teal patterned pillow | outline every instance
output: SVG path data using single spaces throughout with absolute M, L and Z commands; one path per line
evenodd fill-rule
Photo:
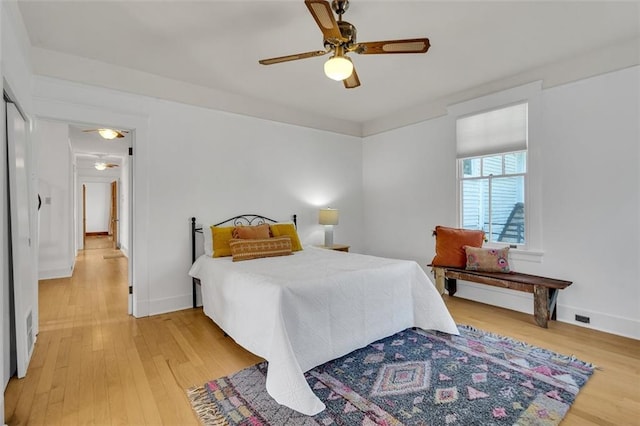
M 479 248 L 468 246 L 464 246 L 467 261 L 466 266 L 466 270 L 488 272 L 510 272 L 508 257 L 509 247 L 499 248 L 501 249 L 487 248 Z

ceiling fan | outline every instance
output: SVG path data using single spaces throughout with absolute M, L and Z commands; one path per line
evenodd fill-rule
M 314 18 L 323 35 L 324 50 L 320 50 L 266 59 L 259 60 L 260 64 L 267 65 L 325 55 L 333 52 L 333 56 L 324 64 L 325 73 L 329 78 L 339 81 L 343 81 L 345 88 L 354 88 L 360 86 L 360 82 L 353 64 L 347 54 L 351 52 L 359 54 L 386 54 L 409 53 L 426 53 L 430 46 L 429 38 L 422 38 L 367 42 L 357 43 L 356 38 L 356 27 L 350 23 L 342 20 L 342 16 L 349 7 L 349 0 L 332 0 L 331 4 L 326 0 L 305 0 L 305 4 Z M 339 16 L 337 22 L 333 15 L 332 10 Z
M 108 168 L 112 168 L 119 167 L 119 165 L 114 163 L 109 163 L 98 161 L 99 162 L 95 162 L 94 165 L 95 169 L 100 171 L 104 170 Z
M 107 169 L 119 167 L 119 164 L 105 161 L 105 155 L 101 154 L 83 154 L 81 155 L 86 156 L 97 157 L 97 161 L 94 162 L 94 168 L 97 170 L 102 171 Z
M 97 129 L 93 129 L 83 130 L 83 132 L 97 132 L 105 139 L 109 139 L 109 140 L 117 138 L 124 138 L 126 133 L 129 131 L 125 130 L 118 130 L 107 128 L 99 128 Z

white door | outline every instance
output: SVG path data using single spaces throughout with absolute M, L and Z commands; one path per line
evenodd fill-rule
M 33 278 L 31 248 L 31 240 L 28 173 L 29 158 L 27 148 L 26 128 L 24 119 L 14 104 L 6 103 L 9 185 L 10 227 L 12 250 L 12 262 L 16 343 L 17 369 L 18 378 L 25 377 L 35 339 L 33 319 L 34 301 L 33 293 L 37 287 Z
M 7 205 L 8 207 L 8 187 L 6 177 L 6 167 L 7 163 L 6 150 L 6 143 L 3 142 L 0 148 L 0 185 L 0 244 L 0 281 L 2 284 L 2 299 L 0 305 L 0 318 L 2 318 L 2 339 L 0 339 L 0 358 L 3 370 L 3 381 L 2 392 L 0 395 L 0 423 L 4 423 L 4 393 L 10 377 L 10 337 L 11 331 L 10 327 L 9 296 L 9 278 L 8 267 L 9 263 L 8 222 L 6 219 L 8 216 Z M 0 119 L 0 135 L 7 135 L 4 126 L 6 120 Z M 5 117 L 5 104 L 3 101 L 0 105 L 0 117 Z

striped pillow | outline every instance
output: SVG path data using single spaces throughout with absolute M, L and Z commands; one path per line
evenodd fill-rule
M 231 239 L 230 245 L 233 262 L 238 261 L 269 257 L 289 255 L 292 254 L 291 238 L 287 235 L 282 237 L 262 239 Z

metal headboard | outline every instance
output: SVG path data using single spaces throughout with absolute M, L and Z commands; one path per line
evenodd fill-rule
M 227 223 L 230 226 L 249 226 L 260 225 L 266 223 L 277 223 L 278 221 L 269 218 L 265 216 L 254 214 L 242 214 L 217 223 L 211 226 L 219 226 Z M 192 260 L 192 265 L 196 259 L 196 233 L 202 234 L 203 230 L 202 226 L 196 226 L 196 217 L 191 217 L 191 238 Z M 196 308 L 196 285 L 200 283 L 198 278 L 192 278 L 193 307 Z M 292 217 L 294 226 L 297 228 L 297 216 L 295 213 Z

